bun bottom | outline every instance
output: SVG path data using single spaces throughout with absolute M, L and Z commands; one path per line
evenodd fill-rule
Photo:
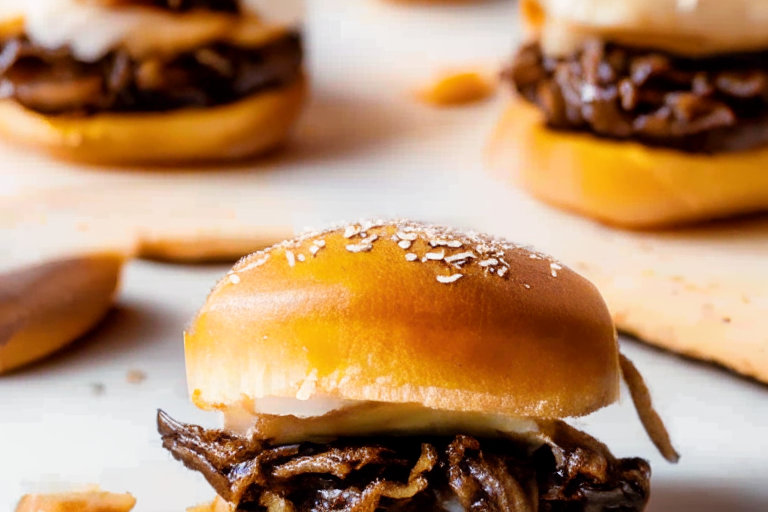
M 493 166 L 507 173 L 511 171 L 518 182 L 534 196 L 550 204 L 620 227 L 634 229 L 662 228 L 768 210 L 768 147 L 748 151 L 708 155 L 687 153 L 630 142 L 602 139 L 588 134 L 559 132 L 546 128 L 536 108 L 515 100 L 509 107 L 498 127 L 491 148 Z
M 47 116 L 28 110 L 13 100 L 0 100 L 0 135 L 44 150 L 57 157 L 78 162 L 109 165 L 199 163 L 242 159 L 255 156 L 275 148 L 287 139 L 301 112 L 307 92 L 307 80 L 303 76 L 294 83 L 283 88 L 259 93 L 233 103 L 204 109 L 187 109 L 158 113 L 99 114 L 89 117 L 77 118 L 62 116 Z
M 33 267 L 17 270 L 9 274 L 0 275 L 0 289 L 18 299 L 3 305 L 0 317 L 0 374 L 12 371 L 43 358 L 63 348 L 95 327 L 112 307 L 124 260 L 121 254 L 103 254 L 55 261 Z

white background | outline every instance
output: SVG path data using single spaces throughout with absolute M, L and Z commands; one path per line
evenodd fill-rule
M 317 0 L 310 4 L 309 28 L 315 97 L 293 154 L 252 172 L 232 171 L 202 177 L 106 173 L 99 176 L 106 182 L 210 180 L 211 187 L 261 185 L 299 205 L 304 198 L 308 208 L 297 208 L 293 221 L 297 227 L 376 214 L 409 216 L 492 230 L 542 241 L 559 234 L 535 232 L 533 220 L 513 215 L 527 200 L 488 177 L 483 170 L 481 153 L 504 99 L 465 109 L 438 111 L 413 102 L 411 90 L 438 69 L 447 66 L 496 65 L 511 52 L 517 37 L 512 4 L 501 3 L 443 8 L 412 8 L 386 5 L 373 0 Z M 21 372 L 0 379 L 0 510 L 11 510 L 21 493 L 97 482 L 109 490 L 133 492 L 139 500 L 137 512 L 174 512 L 213 496 L 201 478 L 181 468 L 162 450 L 154 428 L 155 408 L 162 407 L 181 420 L 215 426 L 217 419 L 196 410 L 187 401 L 181 332 L 226 266 L 191 267 L 138 262 L 127 267 L 117 309 L 100 329 L 61 355 Z M 575 423 L 605 440 L 617 455 L 649 457 L 654 468 L 652 512 L 768 511 L 768 388 L 704 364 L 693 362 L 628 341 L 623 347 L 647 378 L 657 404 L 684 459 L 676 466 L 666 464 L 654 451 L 627 402 Z M 26 156 L 50 182 L 75 183 L 84 170 L 47 168 L 47 161 L 32 154 Z M 0 177 L 0 195 L 14 193 L 31 185 L 30 179 L 5 166 Z M 148 374 L 143 384 L 129 384 L 125 375 L 134 368 Z M 4 242 L 13 237 L 22 242 L 23 233 L 2 234 Z

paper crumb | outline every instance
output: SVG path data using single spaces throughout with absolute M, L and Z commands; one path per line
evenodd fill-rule
M 140 370 L 134 370 L 127 371 L 126 377 L 126 381 L 131 384 L 140 384 L 145 381 L 147 377 L 146 373 Z

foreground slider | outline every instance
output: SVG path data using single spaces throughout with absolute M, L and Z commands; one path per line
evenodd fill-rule
M 566 510 L 643 510 L 649 496 L 650 466 L 643 459 L 616 459 L 604 444 L 562 422 L 566 418 L 586 415 L 618 400 L 620 376 L 625 375 L 645 427 L 664 456 L 672 462 L 678 459 L 641 378 L 629 360 L 619 354 L 615 329 L 601 296 L 589 282 L 546 255 L 491 236 L 405 221 L 365 221 L 303 235 L 243 259 L 216 287 L 186 333 L 185 347 L 189 389 L 196 406 L 224 413 L 225 430 L 208 430 L 177 422 L 161 411 L 157 419 L 164 446 L 188 467 L 202 473 L 232 510 L 412 510 L 535 511 Z

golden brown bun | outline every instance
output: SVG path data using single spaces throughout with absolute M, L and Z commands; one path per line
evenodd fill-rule
M 60 260 L 0 275 L 0 374 L 33 362 L 60 349 L 92 329 L 104 316 L 111 307 L 124 260 L 122 256 L 109 254 Z
M 261 154 L 282 144 L 288 137 L 300 114 L 306 97 L 307 87 L 306 80 L 304 76 L 291 86 L 259 93 L 234 103 L 211 108 L 187 109 L 157 113 L 99 114 L 90 117 L 74 118 L 63 116 L 47 116 L 25 109 L 13 100 L 0 100 L 0 134 L 40 148 L 58 157 L 87 163 L 120 165 L 137 164 L 168 164 L 186 162 L 208 162 L 241 159 Z
M 263 396 L 296 398 L 302 400 L 325 397 L 349 400 L 420 404 L 434 409 L 554 418 L 584 415 L 616 401 L 619 391 L 619 355 L 614 327 L 602 298 L 591 283 L 550 258 L 499 239 L 404 221 L 365 223 L 302 236 L 243 259 L 213 291 L 186 335 L 187 372 L 191 395 L 197 406 L 211 410 L 247 406 Z
M 548 129 L 534 106 L 515 100 L 507 110 L 494 138 L 492 148 L 494 167 L 513 173 L 517 181 L 536 197 L 554 205 L 583 214 L 609 224 L 636 229 L 660 228 L 760 211 L 768 208 L 768 147 L 755 150 L 711 155 L 687 153 L 668 149 L 650 147 L 634 142 L 619 142 L 581 133 L 567 133 Z

